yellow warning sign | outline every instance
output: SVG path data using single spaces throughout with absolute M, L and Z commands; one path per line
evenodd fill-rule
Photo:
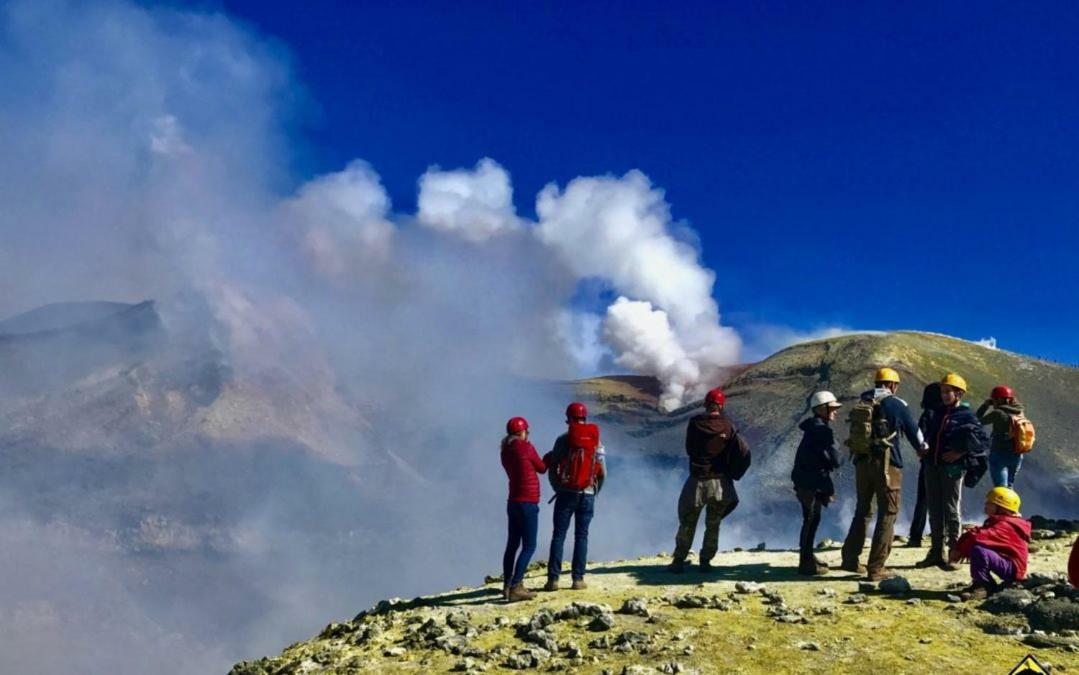
M 1049 671 L 1032 655 L 1028 654 L 1008 675 L 1036 674 L 1048 675 Z

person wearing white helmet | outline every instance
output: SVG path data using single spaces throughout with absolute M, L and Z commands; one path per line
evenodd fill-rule
M 820 391 L 812 395 L 809 404 L 813 414 L 798 426 L 803 432 L 803 437 L 797 449 L 791 476 L 795 493 L 801 506 L 803 521 L 800 538 L 800 558 L 798 573 L 804 575 L 822 575 L 828 573 L 828 566 L 816 558 L 813 551 L 816 533 L 821 517 L 821 509 L 835 500 L 835 490 L 830 474 L 841 465 L 831 424 L 841 406 L 832 392 Z

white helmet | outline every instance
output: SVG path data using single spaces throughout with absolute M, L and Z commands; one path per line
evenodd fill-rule
M 815 408 L 822 405 L 827 405 L 831 408 L 836 408 L 841 407 L 834 394 L 829 391 L 819 391 L 814 393 L 810 400 L 810 408 Z

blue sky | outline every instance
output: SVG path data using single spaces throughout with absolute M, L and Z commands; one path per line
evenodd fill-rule
M 304 3 L 301 11 L 295 4 L 224 0 L 215 6 L 281 42 L 308 94 L 293 131 L 299 178 L 339 169 L 353 158 L 364 158 L 378 171 L 398 211 L 415 210 L 417 177 L 430 165 L 470 168 L 480 157 L 493 157 L 511 173 L 518 213 L 532 217 L 536 192 L 548 182 L 639 169 L 665 190 L 675 216 L 699 232 L 703 262 L 718 274 L 715 293 L 725 322 L 741 328 L 766 324 L 809 330 L 829 326 L 869 329 L 909 328 L 942 332 L 972 339 L 993 336 L 1007 349 L 1079 364 L 1076 212 L 1079 207 L 1079 6 L 1073 3 L 911 3 L 898 8 L 880 3 L 751 3 L 666 6 L 637 3 Z

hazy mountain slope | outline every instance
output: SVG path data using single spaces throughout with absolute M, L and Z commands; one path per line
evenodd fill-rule
M 1074 441 L 1079 435 L 1079 369 L 1056 364 L 944 336 L 924 333 L 901 332 L 880 334 L 857 334 L 795 345 L 737 373 L 725 383 L 729 413 L 752 444 L 754 465 L 740 485 L 756 493 L 759 505 L 766 510 L 789 501 L 789 470 L 800 434 L 796 424 L 808 415 L 808 397 L 818 389 L 831 389 L 847 406 L 872 385 L 873 370 L 886 365 L 897 369 L 904 378 L 899 394 L 910 404 L 915 415 L 920 414 L 919 403 L 923 386 L 952 370 L 964 375 L 972 389 L 968 398 L 976 408 L 995 384 L 1007 383 L 1015 388 L 1037 428 L 1038 442 L 1019 475 L 1017 486 L 1026 501 L 1026 512 L 1060 510 L 1071 516 L 1079 514 L 1079 453 L 1073 452 Z M 671 463 L 682 461 L 685 419 L 700 410 L 694 406 L 667 414 L 660 412 L 647 384 L 600 378 L 579 383 L 576 392 L 589 401 L 628 451 Z M 907 463 L 904 500 L 909 506 L 914 493 L 917 463 L 909 447 L 904 448 Z M 849 493 L 854 480 L 847 464 L 837 476 L 841 494 Z M 836 428 L 841 443 L 847 435 L 843 412 Z M 980 491 L 988 485 L 987 478 L 975 489 Z

